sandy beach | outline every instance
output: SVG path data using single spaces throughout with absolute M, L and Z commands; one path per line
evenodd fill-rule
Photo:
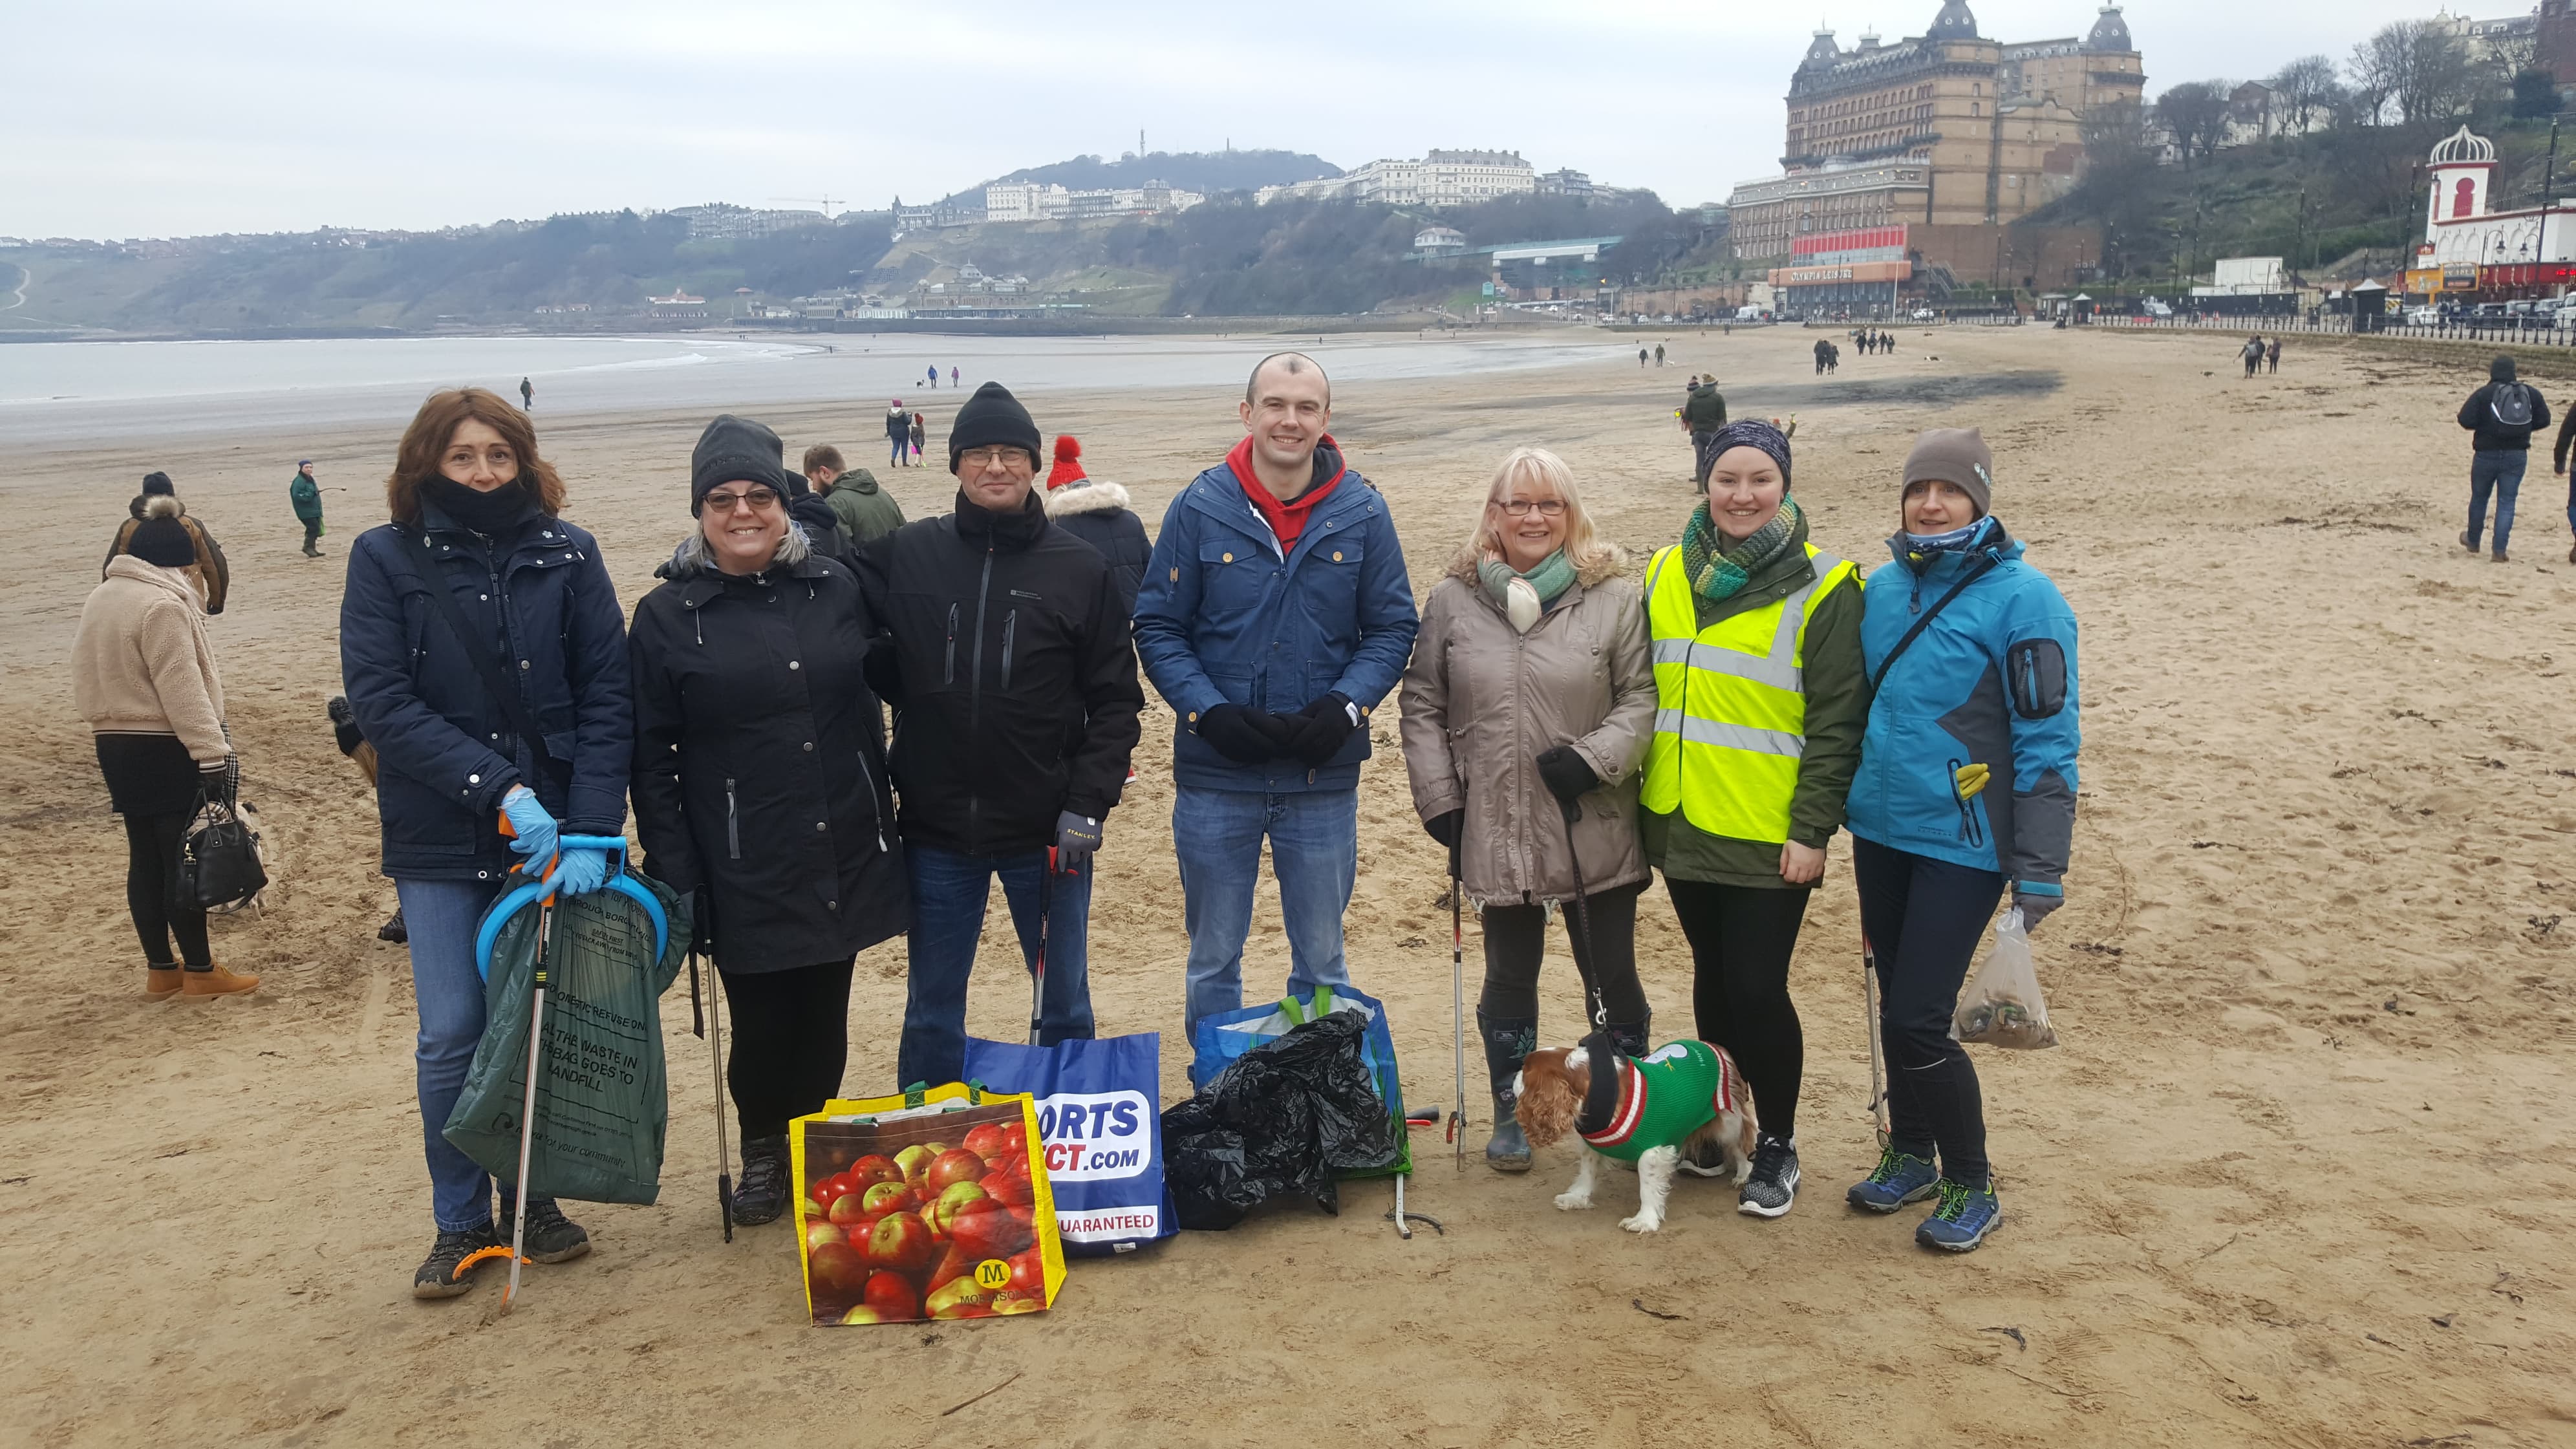
M 1912 433 L 1978 424 L 1997 454 L 1996 509 L 2081 616 L 2086 748 L 2068 904 L 2037 940 L 2061 1050 L 1980 1054 L 2006 1225 L 1983 1251 L 1955 1260 L 1916 1249 L 1911 1224 L 1848 1212 L 1840 1191 L 1875 1161 L 1848 842 L 1837 843 L 1793 972 L 1808 1041 L 1803 1201 L 1777 1223 L 1738 1216 L 1731 1188 L 1684 1178 L 1662 1234 L 1621 1233 L 1622 1178 L 1590 1214 L 1552 1210 L 1573 1161 L 1561 1146 L 1516 1178 L 1474 1161 L 1490 1115 L 1471 1060 L 1469 1167 L 1420 1131 L 1409 1205 L 1445 1226 L 1399 1242 L 1382 1182 L 1349 1187 L 1338 1218 L 1293 1205 L 1121 1261 L 1077 1263 L 1054 1312 L 1038 1319 L 824 1331 L 806 1327 L 788 1223 L 717 1237 L 709 1071 L 682 982 L 663 1002 L 673 1116 L 660 1204 L 575 1208 L 597 1251 L 531 1277 L 505 1320 L 496 1275 L 454 1302 L 413 1302 L 408 1279 L 432 1237 L 411 1065 L 412 999 L 403 949 L 373 939 L 390 906 L 370 797 L 324 722 L 346 544 L 379 519 L 394 430 L 223 435 L 136 451 L 13 447 L 0 458 L 0 528 L 28 548 L 0 584 L 0 735 L 12 740 L 0 920 L 0 1265 L 7 1438 L 24 1445 L 634 1443 L 1534 1445 L 1587 1436 L 1629 1445 L 2539 1445 L 2576 1443 L 2576 1141 L 2566 1055 L 2576 1026 L 2576 743 L 2563 482 L 2534 467 L 2508 567 L 2458 548 L 2469 449 L 2452 415 L 2484 374 L 2482 353 L 2290 339 L 2278 376 L 2237 378 L 2229 333 L 2111 336 L 2030 328 L 1903 333 L 1899 351 L 1813 377 L 1807 332 L 1675 333 L 1664 370 L 1614 363 L 1344 386 L 1333 431 L 1390 500 L 1418 592 L 1435 581 L 1510 445 L 1557 448 L 1632 561 L 1676 537 L 1691 496 L 1688 444 L 1671 417 L 1687 372 L 1715 370 L 1736 413 L 1798 414 L 1796 486 L 1822 544 L 1879 566 Z M 284 857 L 267 917 L 217 926 L 217 959 L 265 977 L 249 997 L 147 1005 L 122 895 L 123 846 L 63 664 L 80 606 L 138 478 L 163 467 L 232 557 L 234 602 L 213 628 L 247 783 Z M 1347 921 L 1354 977 L 1390 1004 L 1409 1102 L 1453 1100 L 1443 855 L 1414 822 L 1389 712 L 1361 790 L 1362 878 Z M 1169 840 L 1169 713 L 1151 694 L 1137 778 L 1099 856 L 1090 973 L 1102 1033 L 1164 1030 L 1165 1101 L 1183 1095 L 1181 898 Z M 630 603 L 684 528 L 687 451 L 709 411 L 538 415 L 543 441 Z M 1222 389 L 1044 392 L 1037 422 L 1082 437 L 1093 475 L 1127 484 L 1147 520 L 1240 435 L 1231 394 Z M 899 941 L 861 957 L 852 1007 L 851 1093 L 889 1089 L 906 965 Z M 824 440 L 877 467 L 883 398 L 751 409 L 798 450 Z M 1689 959 L 1659 886 L 1641 909 L 1640 959 L 1663 1036 L 1689 1031 Z M 969 1025 L 1015 1038 L 1026 990 L 997 910 Z M 303 456 L 330 486 L 326 562 L 300 560 L 284 483 Z M 1287 966 L 1273 889 L 1257 915 L 1246 985 L 1275 989 Z M 1543 984 L 1552 1042 L 1576 1035 L 1579 990 L 1558 939 Z M 877 470 L 912 517 L 947 506 L 943 472 Z

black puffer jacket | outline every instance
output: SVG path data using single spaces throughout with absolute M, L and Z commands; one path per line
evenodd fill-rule
M 1076 480 L 1046 494 L 1046 510 L 1053 524 L 1092 545 L 1108 562 L 1118 587 L 1123 610 L 1132 618 L 1135 603 L 1152 546 L 1140 518 L 1131 510 L 1129 493 L 1120 485 L 1094 480 Z
M 859 573 L 871 615 L 891 642 L 878 648 L 892 670 L 877 675 L 897 710 L 891 769 L 901 797 L 900 822 L 906 841 L 987 856 L 1052 845 L 1061 810 L 1101 818 L 1118 803 L 1139 729 L 1142 696 L 1127 621 L 1109 566 L 1096 549 L 1053 526 L 1035 495 L 1015 515 L 993 515 L 959 494 L 954 514 L 914 521 L 863 549 Z
M 792 528 L 780 563 L 763 575 L 739 577 L 717 571 L 694 532 L 661 572 L 665 581 L 637 603 L 629 638 L 636 708 L 634 806 L 647 872 L 680 892 L 710 889 L 715 959 L 729 972 L 765 972 L 838 961 L 908 929 L 908 892 L 891 813 L 879 702 L 861 674 L 873 625 L 853 575 L 810 552 Z

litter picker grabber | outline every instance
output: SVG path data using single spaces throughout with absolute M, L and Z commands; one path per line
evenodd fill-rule
M 1878 992 L 1879 977 L 1875 963 L 1874 947 L 1864 931 L 1862 949 L 1865 1007 L 1872 1084 L 1870 1105 L 1879 1146 L 1885 1150 L 1891 1142 L 1892 1133 L 1887 1094 Z
M 1040 1033 L 1043 1010 L 1043 987 L 1045 976 L 1048 939 L 1048 920 L 1052 895 L 1052 876 L 1056 873 L 1057 851 L 1052 845 L 1046 852 L 1045 867 L 1041 874 L 1038 896 L 1039 909 L 1038 942 L 1031 968 L 1032 995 L 1027 1046 L 1040 1046 Z
M 720 975 L 712 971 L 706 1004 L 713 1009 L 702 1012 L 700 1005 L 698 954 L 693 950 L 689 955 L 693 1017 L 693 1035 L 706 1038 L 708 1017 L 714 1019 L 714 1035 L 712 1044 L 715 1122 L 719 1151 L 717 1186 L 724 1241 L 730 1243 L 734 1237 L 731 1207 L 732 1186 L 725 1116 L 725 1090 L 720 989 Z
M 1561 803 L 1569 857 L 1575 885 L 1574 917 L 1585 963 L 1595 959 L 1589 925 L 1587 891 L 1575 837 L 1575 828 L 1580 816 L 1580 802 L 1568 801 Z M 1587 964 L 1579 971 L 1586 989 L 1594 1027 L 1606 1032 L 1606 1008 Z
M 1453 1043 L 1455 1050 L 1457 1104 L 1447 1116 L 1447 1133 L 1453 1145 L 1457 1169 L 1463 1173 L 1466 1126 L 1463 1107 L 1466 1098 L 1464 1090 L 1463 965 L 1462 901 L 1463 889 L 1461 844 L 1453 840 L 1449 850 L 1452 908 L 1453 964 Z

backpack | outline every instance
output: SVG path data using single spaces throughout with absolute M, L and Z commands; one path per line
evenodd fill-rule
M 2499 424 L 2507 429 L 2526 429 L 2532 427 L 2534 411 L 2531 389 L 2526 385 L 2516 381 L 2497 383 L 2490 395 L 2490 409 Z

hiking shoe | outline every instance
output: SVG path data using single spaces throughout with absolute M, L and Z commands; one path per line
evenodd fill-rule
M 175 964 L 170 966 L 147 966 L 147 984 L 145 996 L 148 1001 L 166 1001 L 180 995 L 183 988 L 182 969 Z
M 553 1199 L 532 1198 L 527 1205 L 522 1243 L 522 1253 L 528 1261 L 540 1264 L 556 1264 L 580 1257 L 591 1249 L 586 1231 L 566 1218 Z M 503 1187 L 501 1191 L 501 1215 L 495 1222 L 509 1222 L 515 1214 L 515 1187 Z M 506 1244 L 508 1237 L 503 1233 L 501 1240 Z
M 397 911 L 377 931 L 377 940 L 399 944 L 407 943 L 408 939 L 407 925 L 402 910 L 398 907 Z
M 1931 1161 L 1885 1146 L 1877 1167 L 1869 1177 L 1849 1188 L 1845 1199 L 1850 1206 L 1879 1214 L 1892 1213 L 1908 1205 L 1937 1195 L 1940 1175 Z
M 1800 1176 L 1798 1156 L 1793 1141 L 1763 1133 L 1756 1148 L 1752 1172 L 1740 1190 L 1739 1213 L 1774 1219 L 1785 1215 L 1794 1203 Z
M 787 1140 L 784 1136 L 745 1140 L 743 1144 L 743 1172 L 732 1201 L 732 1217 L 736 1224 L 759 1225 L 775 1221 L 787 1207 L 789 1169 Z
M 2466 550 L 2474 554 L 2479 551 L 2479 546 L 2473 535 L 2464 530 L 2458 539 Z
M 1940 1204 L 1916 1230 L 1916 1241 L 1923 1246 L 1959 1253 L 1974 1251 L 2000 1222 L 1999 1200 L 1991 1183 L 1976 1190 L 1946 1177 L 1939 1182 Z
M 491 1223 L 460 1231 L 441 1230 L 430 1254 L 415 1273 L 411 1294 L 417 1299 L 434 1299 L 458 1296 L 471 1290 L 474 1285 L 473 1270 L 461 1268 L 464 1260 L 478 1251 L 502 1245 Z
M 2497 547 L 2492 553 L 2490 562 L 2497 564 L 2505 564 L 2509 562 L 2506 550 Z
M 206 968 L 188 967 L 182 971 L 182 993 L 189 998 L 217 996 L 255 990 L 262 979 L 256 975 L 232 972 L 217 964 Z

